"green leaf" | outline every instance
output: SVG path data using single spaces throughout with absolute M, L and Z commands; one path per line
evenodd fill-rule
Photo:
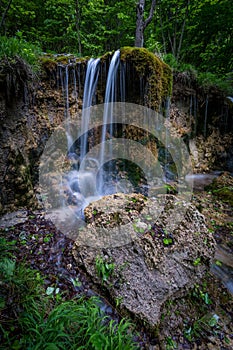
M 172 239 L 167 237 L 168 238 L 164 238 L 163 241 L 164 245 L 167 245 L 165 246 L 170 245 L 174 242 L 173 241 Z
M 220 317 L 216 314 L 214 314 L 211 318 L 208 323 L 210 327 L 214 327 L 218 324 L 219 318 Z
M 198 258 L 194 260 L 193 264 L 194 266 L 198 266 L 201 262 L 201 258 L 199 256 Z

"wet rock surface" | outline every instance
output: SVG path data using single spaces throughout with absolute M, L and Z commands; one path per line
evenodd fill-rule
M 180 349 L 200 349 L 202 350 L 211 349 L 231 350 L 233 346 L 233 329 L 232 325 L 233 315 L 232 311 L 233 307 L 232 289 L 233 283 L 233 255 L 232 244 L 233 240 L 232 221 L 233 212 L 232 207 L 229 203 L 223 201 L 209 191 L 198 191 L 193 194 L 192 202 L 205 217 L 208 230 L 212 232 L 217 244 L 213 263 L 211 266 L 211 273 L 207 273 L 194 287 L 187 295 L 174 301 L 169 301 L 163 305 L 161 322 L 159 327 L 160 341 L 164 349 L 170 344 L 176 345 Z M 220 181 L 224 187 L 223 176 Z
M 88 282 L 84 281 L 78 270 L 74 265 L 74 261 L 72 255 L 72 246 L 73 242 L 63 234 L 59 232 L 51 221 L 45 219 L 43 212 L 33 212 L 25 210 L 21 210 L 13 213 L 4 215 L 0 220 L 0 230 L 1 236 L 5 236 L 10 241 L 14 241 L 16 244 L 16 253 L 18 262 L 24 262 L 32 268 L 36 269 L 42 272 L 43 275 L 46 275 L 46 285 L 60 288 L 60 290 L 71 296 L 75 294 L 78 291 L 82 291 L 88 288 Z M 73 283 L 75 279 L 80 279 L 79 288 L 76 288 Z
M 233 136 L 232 132 L 222 135 L 218 129 L 219 128 L 212 128 L 211 134 L 206 137 L 199 135 L 190 141 L 189 147 L 190 147 L 194 173 L 202 173 L 209 172 L 212 170 L 216 170 L 223 169 L 227 170 L 232 171 L 232 168 L 228 165 L 229 161 L 229 155 L 232 154 L 231 150 L 232 148 Z
M 213 180 L 213 182 L 206 188 L 207 190 L 212 192 L 216 197 L 227 203 L 232 207 L 233 205 L 233 177 L 230 173 L 226 172 L 224 172 L 220 176 Z
M 76 263 L 72 254 L 73 240 L 69 238 L 57 229 L 51 220 L 47 219 L 44 211 L 36 211 L 21 210 L 7 214 L 0 218 L 0 237 L 12 243 L 14 248 L 13 253 L 17 263 L 21 263 L 40 272 L 44 281 L 44 286 L 46 291 L 52 291 L 54 297 L 58 296 L 64 300 L 69 300 L 79 295 L 86 298 L 97 296 L 99 299 L 99 306 L 105 315 L 120 323 L 122 316 L 106 298 L 100 289 L 97 288 L 90 279 Z M 141 349 L 146 349 L 150 341 L 151 336 L 145 333 L 143 329 L 138 329 L 139 333 L 135 336 L 135 340 Z
M 102 295 L 102 307 L 106 313 L 116 320 L 120 315 L 114 311 L 114 305 L 122 316 L 125 311 L 125 305 L 121 306 L 124 300 L 119 297 L 116 301 L 111 294 L 111 281 L 114 276 L 120 295 L 122 282 L 122 274 L 127 269 L 127 264 L 114 269 L 113 275 L 106 282 L 102 283 L 102 277 L 97 276 L 95 270 L 95 260 L 93 260 L 93 270 L 89 275 L 85 274 L 83 263 L 77 264 L 72 255 L 72 248 L 74 242 L 57 230 L 50 220 L 46 220 L 44 212 L 31 212 L 26 210 L 5 215 L 0 222 L 1 234 L 8 239 L 17 241 L 18 250 L 15 254 L 18 261 L 24 262 L 42 272 L 45 277 L 46 286 L 60 289 L 63 298 L 69 298 L 79 293 L 87 295 Z M 194 287 L 186 291 L 184 296 L 178 295 L 176 299 L 169 298 L 161 307 L 161 316 L 159 325 L 155 333 L 149 334 L 144 327 L 137 322 L 141 337 L 139 343 L 140 349 L 165 349 L 171 344 L 176 344 L 179 349 L 212 349 L 231 350 L 233 346 L 233 335 L 232 320 L 233 298 L 223 286 L 222 282 L 222 268 L 226 266 L 222 264 L 220 276 L 216 277 L 208 273 L 194 283 Z M 204 192 L 196 192 L 193 197 L 192 202 L 205 216 L 208 229 L 212 231 L 216 241 L 228 248 L 232 241 L 232 207 L 218 199 L 210 193 Z M 103 253 L 103 259 L 110 263 L 107 253 L 111 254 L 111 250 L 98 250 L 98 254 Z M 157 228 L 157 236 L 161 246 L 164 246 L 162 232 Z M 143 235 L 142 229 L 147 227 L 139 223 L 137 237 Z M 137 289 L 143 289 L 138 279 Z M 165 247 L 168 252 L 172 245 Z M 210 327 L 207 320 L 215 325 Z M 213 317 L 217 317 L 218 321 L 214 321 Z M 226 274 L 228 281 L 230 275 Z M 85 253 L 88 250 L 83 247 Z M 150 270 L 152 275 L 154 270 Z
M 38 180 L 38 168 L 39 160 L 46 143 L 54 129 L 61 124 L 64 119 L 66 104 L 64 99 L 62 87 L 52 76 L 43 72 L 40 80 L 34 80 L 29 92 L 27 85 L 21 88 L 16 97 L 12 95 L 6 88 L 0 87 L 0 181 L 1 185 L 0 198 L 0 214 L 10 211 L 14 211 L 20 208 L 27 207 L 33 210 L 38 208 L 38 202 L 36 196 L 35 185 Z M 71 97 L 71 91 L 72 87 L 70 85 L 70 105 L 69 112 L 71 117 L 77 113 L 78 103 L 77 99 Z
M 154 329 L 158 323 L 161 316 L 161 308 L 167 300 L 176 298 L 187 293 L 188 289 L 193 287 L 209 268 L 215 253 L 215 242 L 211 234 L 207 229 L 204 218 L 191 204 L 187 204 L 182 199 L 169 195 L 147 200 L 145 207 L 140 214 L 140 218 L 133 220 L 131 227 L 131 241 L 123 245 L 116 247 L 99 248 L 83 246 L 83 241 L 77 240 L 72 251 L 78 266 L 82 267 L 97 285 L 103 284 L 103 273 L 98 273 L 96 266 L 97 259 L 101 258 L 103 268 L 114 263 L 114 270 L 109 279 L 104 279 L 104 286 L 113 300 L 121 300 L 120 307 L 126 314 L 130 314 L 141 323 L 145 323 L 149 329 Z M 176 215 L 180 215 L 178 225 L 173 224 L 175 220 L 174 213 L 174 207 L 176 207 Z M 89 228 L 92 223 L 86 226 L 86 235 Z M 96 215 L 98 215 L 98 205 L 96 205 Z M 109 231 L 112 226 L 110 222 Z M 99 204 L 101 208 L 101 199 Z
M 213 232 L 217 244 L 215 256 L 215 264 L 211 265 L 211 270 L 214 275 L 221 279 L 224 286 L 233 294 L 233 233 L 232 229 L 233 213 L 232 207 L 233 189 L 233 178 L 230 173 L 224 172 L 213 180 L 212 183 L 205 187 L 208 192 L 201 199 L 201 193 L 194 195 L 198 198 L 196 202 L 200 201 L 199 208 L 204 214 L 207 219 L 208 225 Z

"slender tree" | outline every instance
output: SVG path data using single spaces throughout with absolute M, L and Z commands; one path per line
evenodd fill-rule
M 5 21 L 5 19 L 10 8 L 12 1 L 13 0 L 9 0 L 2 15 L 0 23 L 0 31 L 1 29 L 2 28 Z
M 145 3 L 145 0 L 139 0 L 136 7 L 136 25 L 135 42 L 135 46 L 138 47 L 143 47 L 144 43 L 144 32 L 147 26 L 148 26 L 152 19 L 155 11 L 156 4 L 156 0 L 152 0 L 151 3 L 150 11 L 148 16 L 147 19 L 144 20 Z
M 77 33 L 78 47 L 79 53 L 81 56 L 82 50 L 81 40 L 80 33 L 80 24 L 81 20 L 80 11 L 80 7 L 79 0 L 75 0 L 75 24 Z

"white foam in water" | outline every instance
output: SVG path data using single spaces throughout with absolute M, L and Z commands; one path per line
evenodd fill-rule
M 84 197 L 85 198 L 92 196 L 97 196 L 96 183 L 96 179 L 94 174 L 90 171 L 81 171 L 83 170 L 79 171 L 78 172 L 77 176 L 80 190 L 81 193 Z
M 88 107 L 92 106 L 96 92 L 100 67 L 100 59 L 95 59 L 91 58 L 87 64 L 87 68 L 84 87 L 83 106 L 81 129 L 81 135 L 83 135 L 81 142 L 80 158 L 81 162 L 79 170 L 71 170 L 65 177 L 67 183 L 66 185 L 71 193 L 77 205 L 77 210 L 85 208 L 90 203 L 101 198 L 104 195 L 119 192 L 127 193 L 129 189 L 132 189 L 132 185 L 125 180 L 113 181 L 112 178 L 111 169 L 106 172 L 99 166 L 106 164 L 105 154 L 111 154 L 111 149 L 106 150 L 105 142 L 107 133 L 107 124 L 110 125 L 110 136 L 112 131 L 111 128 L 113 111 L 108 109 L 104 109 L 103 116 L 103 123 L 101 141 L 101 150 L 96 158 L 91 157 L 87 157 L 88 143 L 88 134 L 90 118 L 90 110 Z M 120 60 L 120 50 L 117 50 L 112 57 L 109 68 L 106 84 L 105 103 L 114 102 L 116 101 L 116 91 L 118 71 Z M 70 146 L 70 138 L 68 134 L 67 137 Z M 98 189 L 96 186 L 97 181 L 98 183 Z M 97 179 L 97 172 L 98 174 L 98 181 Z
M 105 104 L 103 116 L 103 123 L 101 141 L 101 147 L 99 163 L 104 165 L 105 161 L 106 151 L 111 158 L 112 151 L 111 147 L 111 143 L 108 143 L 108 150 L 106 150 L 106 143 L 105 142 L 107 134 L 107 124 L 111 125 L 110 126 L 110 137 L 112 136 L 112 132 L 113 114 L 112 104 L 108 104 L 111 102 L 116 102 L 117 71 L 119 66 L 120 60 L 120 50 L 117 50 L 114 54 L 111 61 L 107 78 L 105 97 Z M 103 193 L 104 183 L 104 178 L 105 174 L 101 169 L 100 178 L 100 183 L 99 187 L 101 192 Z
M 80 155 L 82 160 L 84 158 L 87 151 L 88 140 L 88 136 L 86 131 L 89 129 L 90 111 L 89 107 L 92 105 L 94 96 L 96 92 L 97 82 L 98 82 L 99 70 L 99 65 L 100 59 L 95 59 L 91 58 L 88 62 L 85 81 L 84 88 L 83 102 L 82 123 L 81 127 L 82 129 L 81 131 L 83 136 L 81 140 L 81 150 Z

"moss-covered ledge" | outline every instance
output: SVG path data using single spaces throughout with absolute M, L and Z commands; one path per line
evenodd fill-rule
M 151 52 L 144 48 L 128 47 L 124 47 L 120 49 L 120 54 L 121 60 L 127 62 L 131 62 L 133 66 L 141 81 L 144 80 L 143 82 L 145 89 L 144 104 L 149 107 L 159 111 L 161 105 L 167 98 L 171 96 L 172 92 L 172 81 L 173 81 L 171 68 L 166 64 L 157 56 Z
M 125 71 L 126 77 L 126 102 L 141 104 L 160 112 L 162 104 L 166 102 L 167 98 L 171 96 L 172 92 L 172 82 L 173 80 L 171 68 L 166 64 L 156 55 L 144 48 L 128 47 L 124 47 L 120 49 L 120 57 L 121 63 L 128 65 Z M 40 58 L 40 60 L 42 67 L 49 77 L 56 77 L 58 66 L 68 66 L 68 69 L 76 69 L 77 66 L 82 67 L 81 71 L 81 75 L 84 76 L 89 57 L 77 57 L 74 55 L 58 55 L 46 54 Z M 100 57 L 101 67 L 105 67 L 101 72 L 102 78 L 100 79 L 102 83 L 99 82 L 97 90 L 101 96 L 99 96 L 99 101 L 103 102 L 105 87 L 106 73 L 110 64 L 114 51 L 106 53 Z

